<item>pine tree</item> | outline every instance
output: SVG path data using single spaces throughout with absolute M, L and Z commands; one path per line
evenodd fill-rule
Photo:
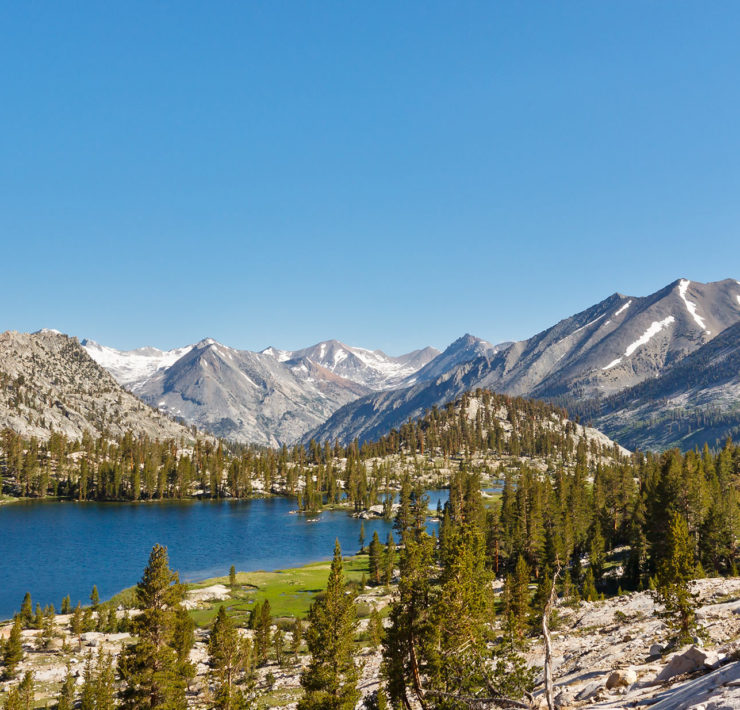
M 22 627 L 26 629 L 33 627 L 33 607 L 30 592 L 26 592 L 21 606 L 20 615 Z
M 373 607 L 370 617 L 369 624 L 370 641 L 373 648 L 378 648 L 382 643 L 384 636 L 384 629 L 381 616 L 376 607 Z
M 239 710 L 245 707 L 244 696 L 237 687 L 240 671 L 244 663 L 246 655 L 246 649 L 232 621 L 226 613 L 225 607 L 221 606 L 209 638 L 208 646 L 212 677 L 216 685 L 214 704 L 218 710 Z
M 5 710 L 33 710 L 35 697 L 33 675 L 29 670 L 24 676 L 19 685 L 11 689 L 8 694 L 5 705 Z
M 73 710 L 75 703 L 75 679 L 68 667 L 67 672 L 58 700 L 56 710 Z
M 61 609 L 60 613 L 63 615 L 68 615 L 71 611 L 71 600 L 69 594 L 62 599 Z
M 417 699 L 423 698 L 423 693 L 419 680 L 424 670 L 421 666 L 421 651 L 433 630 L 428 611 L 435 571 L 434 549 L 436 541 L 426 533 L 425 520 L 420 527 L 417 522 L 409 527 L 402 527 L 400 516 L 396 521 L 401 532 L 404 543 L 399 563 L 400 575 L 397 600 L 391 605 L 390 614 L 391 625 L 386 631 L 383 647 L 382 673 L 387 682 L 387 691 L 392 704 L 396 706 L 402 704 L 408 708 L 412 702 L 407 696 L 410 687 Z
M 236 573 L 235 566 L 231 565 L 229 572 L 229 586 L 233 591 L 236 587 Z
M 463 513 L 447 536 L 445 560 L 442 572 L 439 594 L 432 607 L 431 614 L 435 628 L 434 642 L 421 650 L 428 657 L 430 691 L 442 691 L 462 696 L 474 696 L 491 681 L 486 667 L 492 642 L 491 623 L 493 619 L 493 597 L 490 584 L 491 574 L 486 568 L 485 539 L 481 528 Z
M 296 618 L 292 627 L 291 650 L 294 657 L 294 660 L 297 664 L 298 660 L 297 656 L 300 650 L 302 639 L 302 624 L 299 618 Z
M 83 682 L 80 695 L 80 710 L 96 710 L 96 684 L 95 669 L 93 665 L 93 661 L 92 652 L 89 651 L 83 671 Z
M 589 563 L 593 573 L 594 581 L 598 582 L 602 577 L 604 565 L 605 541 L 601 532 L 601 526 L 598 520 L 594 520 L 589 542 Z
M 300 678 L 305 693 L 298 705 L 299 710 L 352 710 L 360 696 L 357 686 L 358 673 L 353 656 L 353 634 L 356 613 L 352 597 L 347 593 L 340 546 L 337 539 L 325 596 L 313 602 L 308 615 L 309 627 L 305 636 L 312 659 Z
M 285 637 L 281 628 L 277 626 L 272 636 L 272 643 L 276 662 L 277 662 L 280 667 L 283 667 L 285 659 Z
M 267 663 L 271 642 L 271 632 L 272 620 L 271 609 L 269 600 L 265 600 L 261 606 L 255 628 L 256 629 L 255 638 L 257 658 L 258 665 L 263 665 Z
M 176 636 L 177 614 L 183 595 L 183 590 L 177 574 L 169 569 L 167 549 L 159 545 L 155 545 L 150 555 L 148 564 L 136 589 L 137 605 L 143 612 L 132 621 L 133 631 L 138 637 L 137 642 L 122 653 L 119 662 L 119 674 L 125 685 L 122 708 L 126 710 L 182 710 L 186 707 L 184 674 L 181 660 L 183 649 L 178 647 Z
M 376 529 L 373 534 L 369 548 L 369 555 L 368 559 L 369 569 L 369 574 L 371 582 L 376 585 L 380 584 L 381 578 L 381 564 L 382 546 L 380 542 L 378 534 Z
M 84 631 L 83 611 L 79 602 L 75 608 L 70 621 L 70 629 L 73 635 L 77 637 L 78 641 L 78 646 L 81 648 L 82 641 L 81 636 Z
M 3 664 L 5 668 L 5 677 L 11 679 L 15 677 L 17 667 L 23 658 L 24 653 L 23 651 L 21 637 L 21 617 L 16 614 L 9 637 L 3 648 Z
M 591 567 L 589 566 L 584 577 L 581 593 L 582 599 L 590 602 L 595 601 L 599 598 L 595 583 L 594 573 Z
M 94 623 L 92 608 L 90 607 L 85 607 L 82 613 L 82 622 L 83 628 L 85 632 L 93 631 L 95 628 L 95 621 Z
M 658 563 L 657 578 L 657 596 L 664 606 L 667 615 L 678 632 L 678 639 L 681 644 L 690 641 L 695 624 L 695 599 L 689 588 L 689 583 L 695 576 L 695 565 L 694 548 L 685 519 L 680 514 L 674 514 L 671 520 L 667 542 L 667 556 Z
M 53 639 L 57 634 L 55 622 L 54 606 L 49 606 L 44 614 L 42 625 L 42 641 L 44 648 L 48 649 Z
M 530 569 L 524 557 L 519 555 L 513 576 L 507 576 L 505 584 L 508 588 L 505 592 L 506 620 L 511 640 L 515 644 L 521 644 L 523 639 L 529 614 L 529 591 Z
M 114 710 L 116 707 L 115 674 L 113 663 L 110 655 L 101 649 L 98 656 L 96 671 L 96 685 L 95 692 L 96 710 Z
M 44 616 L 43 611 L 40 604 L 37 602 L 32 624 L 32 628 L 37 629 L 41 629 L 43 625 Z
M 96 585 L 94 585 L 90 595 L 90 599 L 93 611 L 97 611 L 98 609 L 100 600 L 98 590 Z

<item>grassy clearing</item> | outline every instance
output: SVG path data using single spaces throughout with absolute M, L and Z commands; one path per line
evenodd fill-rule
M 273 617 L 281 618 L 292 617 L 304 618 L 314 598 L 325 590 L 330 568 L 330 561 L 323 561 L 295 568 L 270 572 L 237 572 L 237 586 L 234 590 L 230 599 L 215 603 L 207 608 L 195 610 L 190 613 L 198 626 L 205 627 L 212 623 L 220 607 L 224 606 L 237 623 L 245 625 L 250 611 L 257 602 L 261 603 L 268 599 Z M 345 577 L 351 582 L 360 582 L 363 574 L 368 575 L 369 571 L 367 554 L 343 558 Z M 189 589 L 197 589 L 217 584 L 229 585 L 229 576 L 212 578 L 195 584 L 188 585 Z

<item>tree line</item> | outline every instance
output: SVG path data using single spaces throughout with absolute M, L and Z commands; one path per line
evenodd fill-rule
M 446 461 L 481 456 L 545 457 L 565 467 L 574 462 L 581 437 L 574 422 L 567 421 L 565 411 L 540 402 L 494 394 L 483 389 L 466 395 L 442 408 L 433 408 L 417 421 L 410 421 L 375 442 L 341 444 L 311 441 L 308 445 L 272 449 L 201 438 L 191 442 L 171 440 L 159 441 L 130 433 L 117 437 L 83 435 L 78 441 L 53 431 L 48 440 L 26 439 L 8 429 L 0 433 L 0 472 L 5 492 L 26 497 L 62 497 L 77 500 L 106 500 L 129 501 L 186 498 L 196 496 L 212 498 L 244 498 L 263 491 L 277 491 L 298 497 L 301 510 L 316 511 L 326 504 L 346 503 L 360 510 L 385 501 L 387 491 L 397 487 L 401 477 L 392 459 L 402 457 L 403 465 L 421 474 L 436 456 Z M 590 440 L 587 453 L 590 458 L 620 459 L 619 451 Z

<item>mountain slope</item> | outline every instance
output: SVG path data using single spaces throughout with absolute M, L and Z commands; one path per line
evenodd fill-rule
M 127 431 L 157 439 L 192 437 L 186 428 L 143 403 L 120 386 L 109 373 L 94 361 L 76 339 L 49 329 L 32 334 L 9 332 L 0 333 L 0 428 L 9 428 L 27 437 L 49 438 L 52 429 L 78 440 L 86 431 L 96 437 L 105 432 L 114 436 L 123 434 Z
M 284 351 L 268 348 L 260 353 L 234 350 L 209 338 L 197 344 L 168 351 L 148 348 L 121 352 L 86 339 L 83 344 L 90 356 L 107 369 L 122 384 L 151 405 L 215 434 L 233 440 L 274 446 L 294 442 L 308 430 L 323 422 L 339 407 L 374 390 L 390 387 L 411 377 L 439 354 L 434 348 L 427 348 L 394 358 L 381 352 L 346 346 L 338 341 L 327 341 L 299 351 Z
M 365 387 L 340 377 L 306 358 L 295 358 L 281 362 L 269 355 L 232 349 L 208 338 L 197 344 L 170 366 L 160 370 L 147 380 L 138 382 L 134 387 L 138 396 L 157 407 L 224 438 L 273 446 L 292 442 L 308 429 L 323 421 L 340 406 L 370 391 Z
M 404 380 L 403 385 L 411 385 L 418 382 L 431 381 L 443 375 L 458 366 L 475 360 L 481 357 L 491 358 L 495 355 L 505 350 L 513 344 L 509 342 L 495 345 L 469 334 L 466 334 L 454 342 L 440 354 L 412 375 Z
M 576 402 L 609 396 L 664 373 L 730 326 L 740 322 L 740 283 L 731 279 L 703 285 L 681 278 L 650 296 L 639 298 L 616 294 L 530 338 L 455 367 L 435 378 L 422 382 L 423 370 L 417 373 L 417 384 L 392 392 L 368 395 L 336 412 L 331 418 L 304 438 L 350 441 L 355 438 L 368 440 L 422 413 L 425 409 L 458 395 L 465 389 L 486 388 L 503 393 L 562 401 Z M 445 358 L 454 344 L 436 360 Z
M 592 415 L 597 426 L 632 448 L 662 449 L 677 446 L 686 449 L 705 442 L 720 446 L 729 433 L 736 439 L 740 433 L 740 323 L 736 323 L 658 377 L 650 379 L 598 403 Z
M 736 281 L 730 279 L 710 284 L 701 284 L 680 279 L 649 296 L 640 298 L 615 294 L 596 305 L 559 323 L 527 340 L 514 344 L 495 361 L 485 384 L 500 391 L 549 398 L 567 394 L 578 397 L 609 395 L 655 376 L 701 346 L 723 330 L 740 320 L 740 304 L 736 297 L 740 290 Z
M 414 351 L 398 357 L 391 357 L 379 350 L 372 351 L 367 349 L 348 346 L 336 340 L 329 340 L 301 350 L 293 351 L 283 351 L 270 347 L 261 352 L 282 362 L 295 359 L 307 359 L 339 376 L 374 390 L 390 389 L 399 385 L 439 355 L 439 351 L 430 347 Z

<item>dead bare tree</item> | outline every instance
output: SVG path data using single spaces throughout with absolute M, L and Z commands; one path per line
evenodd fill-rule
M 546 697 L 549 710 L 555 710 L 553 689 L 552 656 L 551 637 L 549 627 L 549 621 L 555 599 L 556 587 L 557 579 L 562 569 L 558 560 L 556 564 L 556 569 L 553 575 L 551 590 L 543 611 L 542 620 L 542 629 L 544 640 L 545 649 L 544 680 Z

